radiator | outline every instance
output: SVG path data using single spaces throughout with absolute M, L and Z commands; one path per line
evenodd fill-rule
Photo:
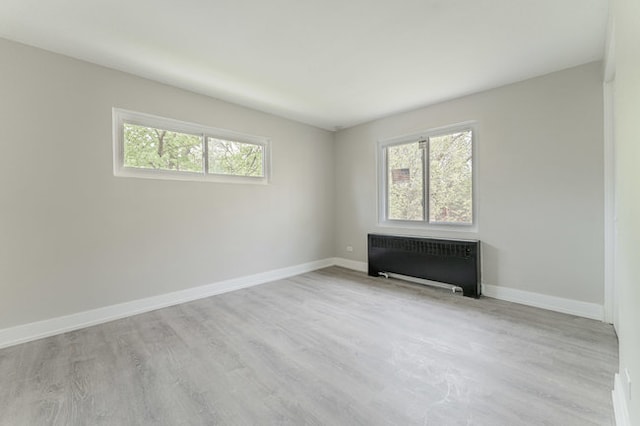
M 386 235 L 368 234 L 368 274 L 372 276 L 386 275 L 390 273 L 448 284 L 461 288 L 464 296 L 479 298 L 481 293 L 480 286 L 480 240 L 452 240 Z

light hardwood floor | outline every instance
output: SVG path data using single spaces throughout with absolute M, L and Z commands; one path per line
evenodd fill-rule
M 391 280 L 369 278 L 363 274 L 335 267 L 296 277 L 156 311 L 0 350 L 0 425 L 260 425 L 283 424 L 364 425 L 612 425 L 611 391 L 617 364 L 617 341 L 611 326 L 599 322 L 486 298 L 470 299 L 449 292 Z

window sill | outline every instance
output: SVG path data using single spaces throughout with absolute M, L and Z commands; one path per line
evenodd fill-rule
M 225 183 L 265 185 L 269 184 L 268 178 L 264 177 L 234 176 L 231 175 L 227 176 L 223 175 L 205 174 L 194 172 L 175 172 L 173 171 L 167 172 L 150 169 L 134 169 L 122 168 L 124 169 L 114 170 L 114 176 L 119 177 L 137 178 L 163 180 L 193 181 L 200 182 Z

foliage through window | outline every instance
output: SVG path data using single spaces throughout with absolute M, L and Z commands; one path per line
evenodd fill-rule
M 263 138 L 240 134 L 220 129 L 209 128 L 189 123 L 121 110 L 114 109 L 114 149 L 115 175 L 168 178 L 196 180 L 211 180 L 257 182 L 266 182 L 268 167 L 268 141 Z
M 175 132 L 128 123 L 124 122 L 124 166 L 128 167 L 163 170 L 170 170 L 196 172 L 200 172 L 203 166 L 202 147 L 202 136 Z
M 263 146 L 237 142 L 208 137 L 208 156 L 209 172 L 214 173 L 230 175 L 257 176 L 263 176 Z
M 381 143 L 382 175 L 383 220 L 433 224 L 472 225 L 474 221 L 473 194 L 473 129 L 466 127 L 443 132 L 408 137 Z

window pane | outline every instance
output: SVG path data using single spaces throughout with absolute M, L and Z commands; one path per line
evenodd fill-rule
M 124 166 L 139 168 L 196 172 L 202 173 L 203 169 L 202 140 L 200 136 L 169 131 L 124 123 Z
M 388 210 L 387 217 L 391 220 L 424 220 L 424 159 L 423 154 L 424 150 L 419 142 L 391 146 L 387 147 L 387 206 Z
M 468 130 L 463 132 L 429 138 L 429 197 L 430 205 L 429 222 L 442 222 L 468 224 L 472 224 L 472 132 Z
M 247 176 L 264 177 L 263 161 L 264 151 L 263 146 L 255 144 L 237 142 L 214 138 L 208 138 L 208 157 L 209 173 L 242 176 Z

